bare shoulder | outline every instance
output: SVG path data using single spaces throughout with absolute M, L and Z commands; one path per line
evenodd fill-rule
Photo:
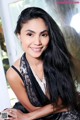
M 7 70 L 6 75 L 6 77 L 8 81 L 9 82 L 14 81 L 14 82 L 18 81 L 22 80 L 21 79 L 17 72 L 11 67 Z M 20 64 L 20 59 L 18 59 L 14 64 L 13 66 L 19 71 L 20 71 L 20 66 L 19 68 Z

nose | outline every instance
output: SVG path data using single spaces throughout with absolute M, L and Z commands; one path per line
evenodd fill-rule
M 34 42 L 35 45 L 41 45 L 41 41 L 40 36 L 36 36 Z

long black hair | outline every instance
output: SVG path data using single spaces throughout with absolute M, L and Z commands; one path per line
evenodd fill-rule
M 71 56 L 66 46 L 65 42 L 64 37 L 61 31 L 56 23 L 53 19 L 47 12 L 40 8 L 34 7 L 30 7 L 25 9 L 21 12 L 21 13 L 17 22 L 17 25 L 15 31 L 16 34 L 20 32 L 23 25 L 24 24 L 29 20 L 33 19 L 42 18 L 47 26 L 48 27 L 50 40 L 47 48 L 43 54 L 42 57 L 43 61 L 44 73 L 46 79 L 48 91 L 50 96 L 50 99 L 51 103 L 56 104 L 58 103 L 59 98 L 61 98 L 62 102 L 63 105 L 68 107 L 69 106 L 73 107 L 74 108 L 76 104 L 76 92 L 74 82 L 72 78 L 71 71 L 72 62 L 71 60 Z

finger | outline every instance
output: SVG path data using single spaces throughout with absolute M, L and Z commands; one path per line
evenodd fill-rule
M 17 118 L 17 114 L 12 111 L 8 113 L 8 117 L 11 118 Z

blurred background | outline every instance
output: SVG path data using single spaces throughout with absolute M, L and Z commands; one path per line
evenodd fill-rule
M 80 0 L 39 0 L 41 1 L 35 0 L 7 0 L 5 3 L 5 0 L 0 0 L 0 85 L 2 96 L 5 99 L 9 101 L 4 104 L 8 104 L 8 106 L 13 106 L 17 99 L 11 89 L 7 82 L 5 75 L 7 70 L 15 61 L 15 60 L 19 58 L 23 52 L 21 48 L 21 46 L 20 42 L 15 35 L 14 32 L 17 20 L 20 13 L 23 9 L 32 6 L 36 6 L 42 8 L 48 12 L 53 18 L 57 23 L 61 29 L 64 35 L 67 46 L 69 50 L 73 57 L 73 61 L 75 65 L 75 72 L 74 70 L 75 75 L 73 75 L 74 79 L 76 80 L 75 83 L 78 91 L 80 91 Z M 4 106 L 2 106 L 1 110 L 6 107 Z M 7 94 L 7 99 L 5 98 L 5 94 Z M 5 102 L 1 101 L 0 104 L 1 107 L 1 102 Z M 5 91 L 5 93 L 2 92 Z M 10 101 L 9 100 L 10 98 Z

